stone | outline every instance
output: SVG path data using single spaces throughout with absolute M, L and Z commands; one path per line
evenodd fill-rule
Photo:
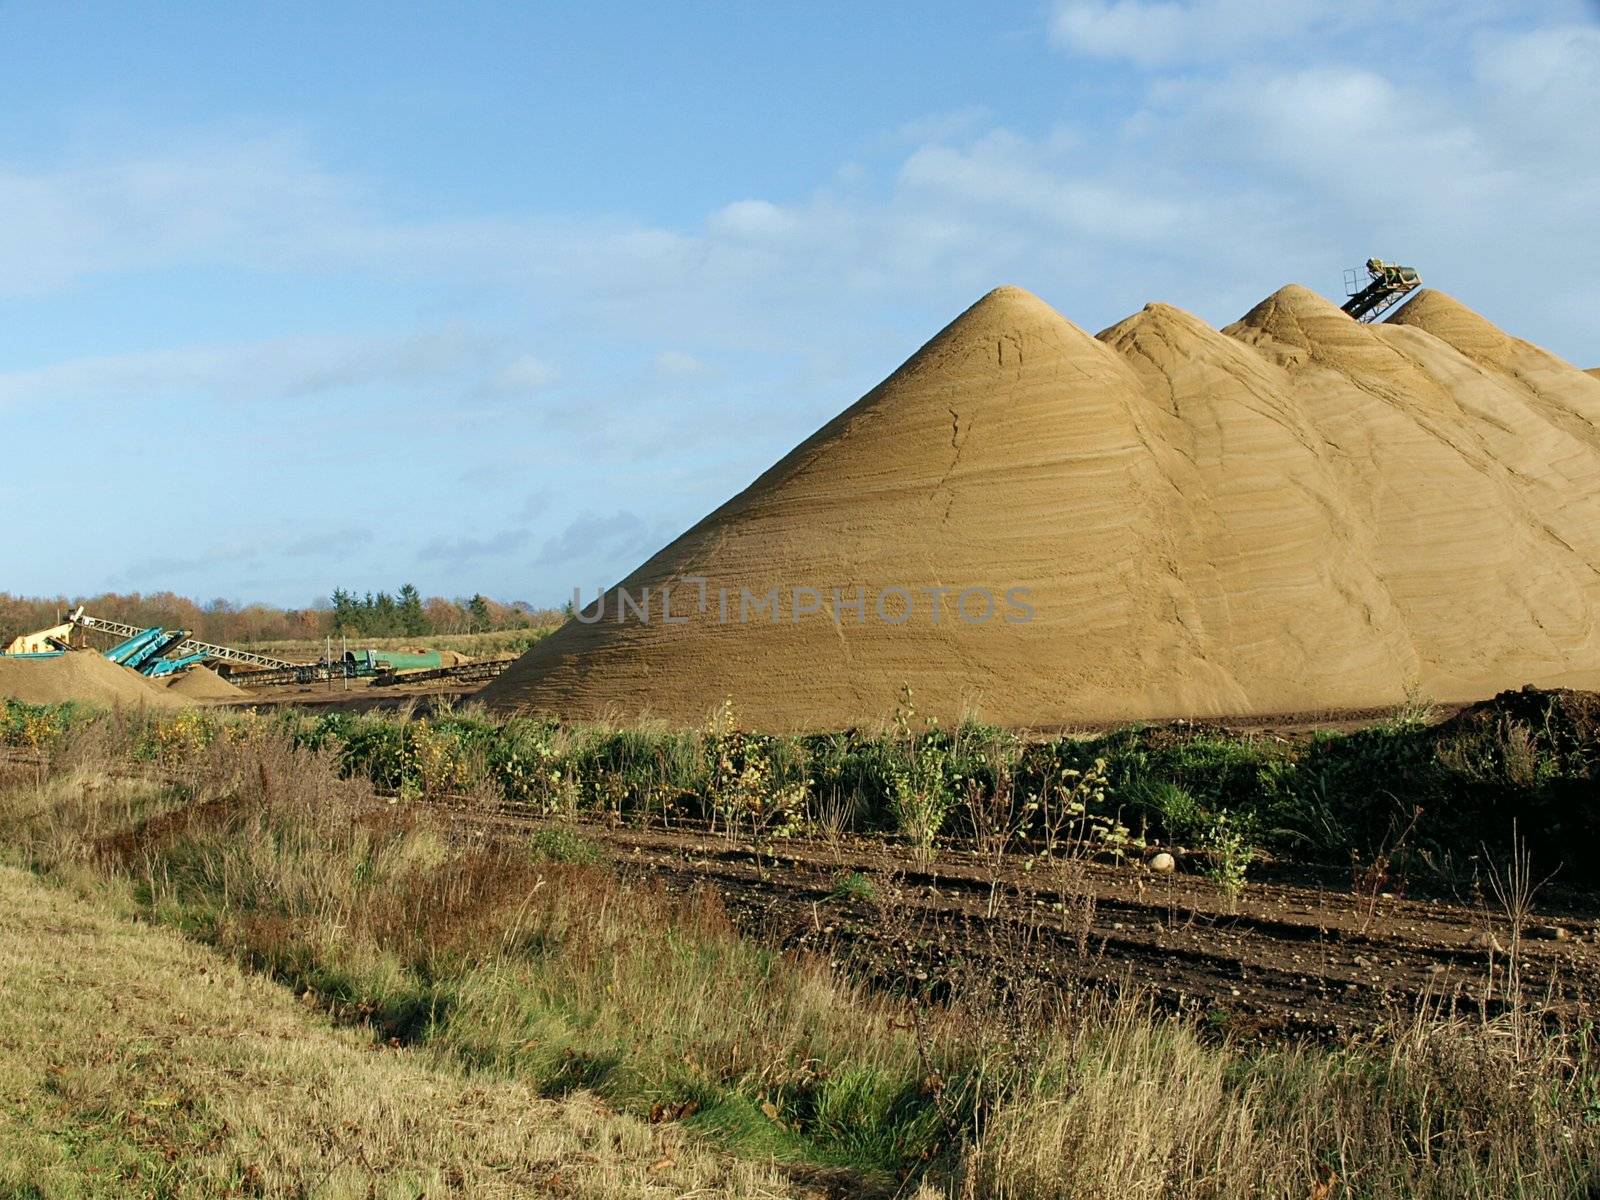
M 1571 935 L 1569 930 L 1561 926 L 1551 924 L 1527 926 L 1524 930 L 1524 936 L 1531 939 L 1542 940 L 1565 941 L 1570 939 Z

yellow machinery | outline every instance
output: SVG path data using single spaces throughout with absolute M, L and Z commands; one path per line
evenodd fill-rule
M 1 653 L 9 655 L 50 653 L 68 648 L 70 644 L 70 636 L 82 611 L 81 607 L 63 623 L 46 629 L 20 635 L 12 640 Z

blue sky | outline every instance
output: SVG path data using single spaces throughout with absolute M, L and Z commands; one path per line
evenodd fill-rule
M 1286 281 L 1338 295 L 1342 270 L 1373 254 L 1400 259 L 1501 325 L 1588 367 L 1600 362 L 1600 11 L 1580 0 L 1529 5 L 1209 0 L 1060 0 L 1056 3 L 373 5 L 0 4 L 0 410 L 10 436 L 0 480 L 0 590 L 47 594 L 139 589 L 302 605 L 340 585 L 559 602 L 574 587 L 610 584 L 876 382 L 968 303 L 999 282 L 1025 285 L 1091 332 L 1159 299 L 1223 325 Z

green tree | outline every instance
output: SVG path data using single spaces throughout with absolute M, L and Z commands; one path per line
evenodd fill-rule
M 380 591 L 374 600 L 371 624 L 368 633 L 373 636 L 395 636 L 399 631 L 399 622 L 396 603 L 393 596 L 386 592 Z
M 335 588 L 331 596 L 332 610 L 330 621 L 330 632 L 336 635 L 360 632 L 359 603 L 351 592 L 341 588 Z
M 406 636 L 420 636 L 430 632 L 430 624 L 424 611 L 421 597 L 414 585 L 406 582 L 398 591 L 397 614 L 401 633 Z

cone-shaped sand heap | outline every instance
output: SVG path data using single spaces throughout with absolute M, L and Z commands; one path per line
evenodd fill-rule
M 1248 715 L 1389 705 L 1417 688 L 1441 700 L 1477 698 L 1525 682 L 1600 687 L 1600 381 L 1492 325 L 1442 294 L 1424 290 L 1383 325 L 1361 325 L 1306 288 L 1285 287 L 1221 333 L 1181 310 L 1155 304 L 1093 338 L 1026 291 L 997 288 L 954 321 L 893 375 L 518 662 L 482 694 L 495 707 L 581 718 L 652 716 L 695 724 L 727 696 L 748 724 L 775 729 L 841 727 L 883 719 L 908 683 L 922 711 L 1023 726 L 1185 715 Z

